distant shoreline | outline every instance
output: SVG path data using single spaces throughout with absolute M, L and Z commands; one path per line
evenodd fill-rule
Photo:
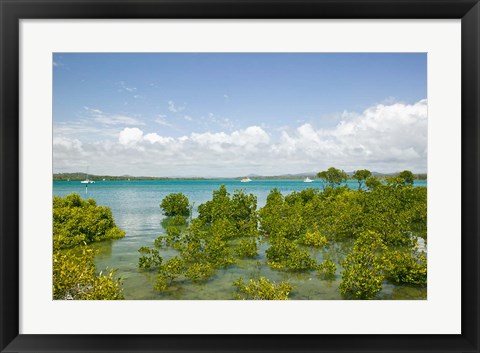
M 121 176 L 93 175 L 89 174 L 88 178 L 93 181 L 117 181 L 140 180 L 240 180 L 246 176 L 232 177 L 158 177 L 136 176 Z M 277 180 L 279 179 L 284 180 L 303 179 L 307 177 L 318 179 L 315 174 L 308 174 L 268 176 L 247 175 L 253 180 Z M 81 181 L 87 178 L 87 173 L 53 173 L 53 181 Z M 374 176 L 381 179 L 387 177 L 396 176 L 398 173 L 385 174 L 375 173 Z M 427 180 L 427 174 L 423 173 L 419 174 L 415 174 L 415 180 Z

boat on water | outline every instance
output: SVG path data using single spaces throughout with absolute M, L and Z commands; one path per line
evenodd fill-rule
M 309 183 L 314 181 L 312 180 L 308 177 L 307 176 L 304 180 L 305 183 Z
M 241 180 L 242 183 L 248 182 L 251 182 L 252 180 L 250 178 L 247 177 L 242 179 Z
M 87 170 L 86 179 L 80 182 L 83 184 L 92 184 L 96 182 L 94 181 L 89 179 L 88 174 L 88 167 Z

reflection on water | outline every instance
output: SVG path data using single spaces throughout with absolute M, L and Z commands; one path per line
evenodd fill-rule
M 292 273 L 272 270 L 266 263 L 265 251 L 269 245 L 265 243 L 259 243 L 259 255 L 254 259 L 241 260 L 227 269 L 221 269 L 205 283 L 178 283 L 164 292 L 159 292 L 153 289 L 155 282 L 155 272 L 138 271 L 139 248 L 143 246 L 152 246 L 155 239 L 164 233 L 169 221 L 162 215 L 159 205 L 163 198 L 172 192 L 183 192 L 195 205 L 193 217 L 196 217 L 196 207 L 210 199 L 213 191 L 224 183 L 230 193 L 241 188 L 256 195 L 258 199 L 258 207 L 262 207 L 270 190 L 275 187 L 285 194 L 311 187 L 320 187 L 320 185 L 293 180 L 277 180 L 253 181 L 245 185 L 233 180 L 175 180 L 173 181 L 98 181 L 89 187 L 87 196 L 81 183 L 77 182 L 54 182 L 54 195 L 64 196 L 76 191 L 83 197 L 95 198 L 97 204 L 111 207 L 117 226 L 126 231 L 126 238 L 93 244 L 97 252 L 96 263 L 99 270 L 116 268 L 116 274 L 122 278 L 125 298 L 142 300 L 149 299 L 170 299 L 174 300 L 185 299 L 220 299 L 225 300 L 234 299 L 234 289 L 232 282 L 241 277 L 248 279 L 263 276 L 275 281 L 289 280 L 295 288 L 290 297 L 297 300 L 314 299 L 342 299 L 338 289 L 341 278 L 340 273 L 342 269 L 339 263 L 344 259 L 353 243 L 348 241 L 331 244 L 322 249 L 305 248 L 320 262 L 327 258 L 331 259 L 337 266 L 336 276 L 332 279 L 324 279 L 317 276 L 315 272 L 307 273 Z M 385 282 L 382 291 L 377 295 L 377 299 L 415 300 L 427 298 L 427 289 L 423 287 L 397 286 Z M 161 249 L 161 256 L 166 260 L 176 255 L 177 251 Z

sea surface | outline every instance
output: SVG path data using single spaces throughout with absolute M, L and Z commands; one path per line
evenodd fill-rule
M 242 183 L 238 180 L 229 179 L 221 180 L 151 180 L 97 181 L 93 184 L 86 186 L 78 181 L 53 181 L 53 195 L 63 196 L 75 192 L 86 198 L 94 198 L 97 203 L 111 208 L 117 226 L 126 232 L 126 236 L 120 240 L 108 241 L 95 244 L 97 250 L 96 263 L 98 270 L 116 269 L 116 275 L 122 278 L 125 298 L 141 300 L 152 299 L 192 299 L 234 299 L 234 289 L 232 282 L 241 276 L 245 279 L 263 276 L 275 281 L 288 280 L 295 286 L 291 299 L 342 299 L 338 289 L 341 278 L 338 267 L 336 278 L 332 280 L 319 279 L 315 273 L 290 273 L 271 270 L 266 264 L 265 251 L 269 244 L 260 244 L 258 258 L 248 260 L 242 260 L 229 268 L 219 270 L 208 282 L 200 284 L 185 283 L 171 288 L 165 292 L 159 292 L 153 289 L 156 274 L 138 270 L 139 248 L 143 246 L 152 246 L 155 239 L 160 235 L 165 234 L 165 230 L 162 224 L 166 218 L 162 213 L 159 205 L 164 197 L 171 193 L 183 192 L 194 205 L 193 218 L 197 215 L 196 208 L 201 204 L 211 199 L 213 191 L 224 185 L 230 193 L 242 189 L 247 193 L 256 194 L 258 208 L 263 207 L 270 190 L 276 188 L 285 195 L 294 191 L 300 191 L 307 188 L 322 188 L 322 183 L 317 180 L 311 183 L 304 183 L 303 179 L 261 180 L 253 180 L 248 183 Z M 383 290 L 377 295 L 377 299 L 427 299 L 427 288 L 422 288 L 385 284 Z M 335 259 L 344 256 L 351 244 L 336 244 L 324 249 L 310 252 L 320 263 L 325 256 Z M 161 251 L 161 255 L 165 260 L 176 255 L 175 250 Z M 416 181 L 415 186 L 427 186 L 427 181 Z M 349 180 L 349 187 L 356 188 L 358 183 Z

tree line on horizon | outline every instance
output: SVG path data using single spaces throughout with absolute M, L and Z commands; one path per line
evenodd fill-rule
M 85 180 L 88 176 L 90 180 L 98 181 L 102 180 L 111 181 L 136 180 L 187 180 L 199 180 L 212 179 L 205 177 L 165 177 L 143 176 L 137 176 L 123 175 L 119 176 L 105 175 L 94 175 L 81 172 L 74 172 L 70 173 L 53 173 L 53 181 L 80 181 Z M 306 177 L 319 177 L 314 173 L 302 173 L 300 174 L 287 174 L 274 176 L 248 175 L 257 179 L 296 179 Z M 380 179 L 382 179 L 394 176 L 399 176 L 404 172 L 394 173 L 381 173 L 371 172 L 367 170 L 362 170 L 370 172 L 369 177 Z M 427 173 L 421 173 L 413 174 L 415 180 L 427 180 Z M 356 171 L 349 173 L 343 171 L 346 176 L 346 180 L 356 179 L 355 174 L 359 171 Z M 237 176 L 239 177 L 225 178 L 228 179 L 238 179 L 244 176 Z

